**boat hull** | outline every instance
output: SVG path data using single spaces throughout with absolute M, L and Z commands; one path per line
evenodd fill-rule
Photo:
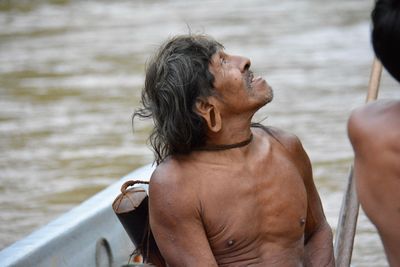
M 41 266 L 45 267 L 49 266 L 65 267 L 69 266 L 73 267 L 80 266 L 121 266 L 127 263 L 130 255 L 134 249 L 133 244 L 114 212 L 112 208 L 112 203 L 119 193 L 121 185 L 126 181 L 131 179 L 149 181 L 153 169 L 151 165 L 147 165 L 132 172 L 118 181 L 84 202 L 80 205 L 31 234 L 25 238 L 18 241 L 0 252 L 0 266 L 4 267 L 13 266 Z

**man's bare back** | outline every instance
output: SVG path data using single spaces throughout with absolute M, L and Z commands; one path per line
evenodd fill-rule
M 307 230 L 327 227 L 319 199 L 312 181 L 311 167 L 307 156 L 297 138 L 275 129 L 270 131 L 273 136 L 261 128 L 252 128 L 254 137 L 252 142 L 246 147 L 216 152 L 197 151 L 184 158 L 171 159 L 160 165 L 151 178 L 150 196 L 163 196 L 154 198 L 150 197 L 151 224 L 154 235 L 164 237 L 158 241 L 161 251 L 166 251 L 167 261 L 173 266 L 228 266 L 305 266 L 304 246 Z M 204 259 L 204 262 L 192 263 L 189 255 L 185 260 L 191 265 L 183 265 L 181 259 L 190 254 L 195 259 Z M 196 210 L 196 216 L 185 217 L 186 212 L 192 213 Z M 170 250 L 177 250 L 181 255 L 175 258 L 175 251 Z M 307 218 L 307 206 L 312 211 Z
M 349 120 L 349 136 L 354 148 L 355 154 L 355 173 L 357 188 L 357 192 L 362 206 L 365 212 L 377 228 L 382 239 L 389 262 L 393 266 L 400 266 L 400 257 L 399 253 L 400 243 L 400 230 L 399 226 L 400 218 L 400 203 L 398 195 L 400 190 L 400 144 L 399 140 L 400 136 L 400 101 L 386 100 L 380 100 L 362 107 L 354 111 Z

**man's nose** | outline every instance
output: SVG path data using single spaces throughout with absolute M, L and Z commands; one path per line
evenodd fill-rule
M 245 57 L 239 56 L 238 57 L 239 63 L 239 67 L 242 73 L 243 72 L 244 72 L 250 68 L 251 64 L 251 63 L 250 59 Z

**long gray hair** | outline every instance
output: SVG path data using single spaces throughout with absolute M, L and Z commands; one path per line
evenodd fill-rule
M 214 77 L 209 70 L 211 56 L 224 47 L 207 35 L 194 35 L 190 34 L 177 36 L 165 42 L 150 60 L 146 69 L 145 85 L 142 92 L 142 107 L 135 111 L 133 119 L 137 116 L 144 118 L 153 117 L 154 127 L 149 139 L 155 154 L 155 160 L 158 165 L 169 155 L 188 153 L 197 147 L 204 145 L 206 140 L 206 125 L 203 119 L 195 112 L 195 104 L 197 99 L 208 97 L 214 93 L 213 85 Z

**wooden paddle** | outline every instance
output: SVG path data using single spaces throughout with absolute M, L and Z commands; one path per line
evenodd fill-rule
M 342 203 L 336 234 L 334 252 L 336 260 L 336 267 L 346 267 L 350 266 L 355 234 L 359 210 L 359 202 L 357 196 L 355 185 L 355 181 L 353 177 L 353 166 L 351 166 L 349 174 L 347 186 Z M 379 60 L 375 58 L 373 62 L 367 94 L 366 102 L 372 101 L 377 99 L 378 92 L 382 70 L 382 66 Z

